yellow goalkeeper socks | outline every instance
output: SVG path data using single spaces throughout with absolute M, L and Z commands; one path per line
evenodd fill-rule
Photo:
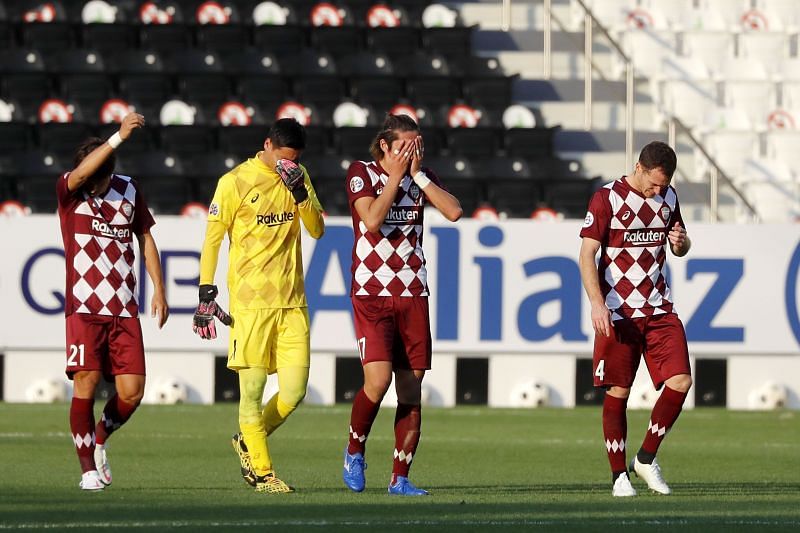
M 238 370 L 240 390 L 239 423 L 250 457 L 252 466 L 256 474 L 260 476 L 272 472 L 272 464 L 267 441 L 267 433 L 261 417 L 260 406 L 266 379 L 266 371 L 261 368 L 247 368 Z
M 279 390 L 268 402 L 263 409 L 262 419 L 267 435 L 271 435 L 279 426 L 283 424 L 290 414 L 294 411 L 305 396 L 309 369 L 305 367 L 287 367 L 277 369 Z

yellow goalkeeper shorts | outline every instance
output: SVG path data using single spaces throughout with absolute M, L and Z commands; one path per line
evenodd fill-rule
M 227 367 L 235 371 L 241 368 L 265 368 L 270 373 L 274 373 L 277 369 L 285 367 L 310 367 L 310 336 L 308 311 L 306 307 L 299 308 L 251 309 L 238 310 L 233 314 L 234 320 L 230 334 L 229 351 Z

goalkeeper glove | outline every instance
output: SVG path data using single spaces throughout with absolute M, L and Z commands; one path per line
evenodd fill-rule
M 292 194 L 297 205 L 308 198 L 308 192 L 305 186 L 304 179 L 304 174 L 301 168 L 294 162 L 288 159 L 278 159 L 276 165 L 276 171 L 280 176 L 284 184 Z
M 199 290 L 199 304 L 193 318 L 193 331 L 204 339 L 213 339 L 217 337 L 214 317 L 218 319 L 224 324 L 230 326 L 232 322 L 232 317 L 225 312 L 216 302 L 215 299 L 218 294 L 218 288 L 214 285 L 200 285 Z

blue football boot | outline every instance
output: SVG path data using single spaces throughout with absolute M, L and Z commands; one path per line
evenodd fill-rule
M 355 492 L 362 492 L 365 487 L 365 477 L 364 472 L 367 466 L 361 453 L 349 454 L 347 445 L 344 451 L 344 465 L 342 477 L 345 484 L 349 489 Z
M 407 477 L 397 475 L 393 482 L 390 482 L 388 489 L 388 493 L 392 495 L 415 496 L 422 496 L 429 495 L 428 491 L 415 487 Z

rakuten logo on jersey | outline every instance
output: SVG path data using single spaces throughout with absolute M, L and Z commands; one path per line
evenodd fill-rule
M 415 207 L 393 207 L 388 212 L 385 219 L 385 223 L 389 224 L 398 223 L 404 223 L 418 220 L 420 215 L 419 210 Z
M 91 224 L 92 230 L 101 234 L 101 236 L 118 239 L 130 239 L 131 233 L 129 228 L 120 228 L 112 226 L 105 222 L 101 222 L 97 219 L 93 219 Z
M 624 243 L 630 243 L 636 246 L 659 245 L 664 243 L 666 239 L 666 230 L 649 230 L 643 229 L 641 230 L 637 230 L 625 231 L 623 238 Z
M 262 215 L 260 214 L 256 216 L 257 224 L 262 224 L 269 227 L 281 225 L 290 222 L 294 220 L 294 212 L 283 212 L 281 213 L 269 213 Z

